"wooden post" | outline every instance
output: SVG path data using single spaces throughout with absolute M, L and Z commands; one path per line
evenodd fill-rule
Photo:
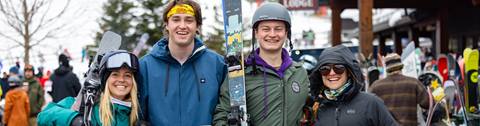
M 386 47 L 385 45 L 386 37 L 383 37 L 381 34 L 379 37 L 379 45 L 377 49 L 379 54 L 382 54 L 380 55 L 385 56 L 386 54 L 385 46 Z
M 392 38 L 394 41 L 395 52 L 400 55 L 402 54 L 402 49 L 403 49 L 402 47 L 401 38 L 399 34 L 398 34 L 394 31 L 392 34 Z
M 438 18 L 436 22 L 436 43 L 437 43 L 435 47 L 436 52 L 435 54 L 437 55 L 441 53 L 445 54 L 448 53 L 448 38 L 449 40 L 448 31 L 448 27 L 447 23 L 448 17 L 448 11 L 446 8 L 442 8 L 439 12 L 438 10 Z
M 342 11 L 342 9 L 334 2 L 339 2 L 335 0 L 330 0 L 332 14 L 331 19 L 332 24 L 331 27 L 331 40 L 332 46 L 338 45 L 341 44 L 341 29 L 342 23 L 340 15 Z
M 372 14 L 373 4 L 373 0 L 358 0 L 359 16 L 360 16 L 359 21 L 359 27 L 360 35 L 359 33 L 360 43 L 359 43 L 361 51 L 365 57 L 367 57 L 372 54 L 373 50 L 373 40 L 372 21 Z
M 479 48 L 478 44 L 479 42 L 479 38 L 477 37 L 472 37 L 472 42 L 473 40 L 472 47 L 474 49 L 478 49 Z
M 419 46 L 419 39 L 418 30 L 416 28 L 410 27 L 408 32 L 408 36 L 410 41 L 414 41 L 415 47 L 418 48 Z

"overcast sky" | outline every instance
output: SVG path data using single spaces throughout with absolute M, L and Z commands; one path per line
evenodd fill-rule
M 58 60 L 57 56 L 63 48 L 68 49 L 73 59 L 70 64 L 74 66 L 74 71 L 80 78 L 86 70 L 87 72 L 87 62 L 81 62 L 81 51 L 83 47 L 94 42 L 95 34 L 99 29 L 98 22 L 103 14 L 102 5 L 107 0 L 72 0 L 69 10 L 73 10 L 68 12 L 62 21 L 67 22 L 73 27 L 72 33 L 66 33 L 57 39 L 51 39 L 43 42 L 42 46 L 34 47 L 30 55 L 37 55 L 41 52 L 44 56 L 46 62 L 42 64 L 38 57 L 32 58 L 29 61 L 35 66 L 44 66 L 48 70 L 52 70 L 58 67 Z M 318 36 L 316 38 L 319 43 L 327 43 L 328 32 L 330 29 L 330 23 L 328 18 L 322 18 L 310 16 L 305 16 L 305 12 L 292 12 L 292 26 L 293 37 L 301 37 L 302 30 L 306 30 L 313 29 Z M 3 65 L 2 72 L 8 71 L 15 61 L 19 61 L 23 62 L 23 48 L 8 49 L 14 43 L 5 41 L 4 39 L 0 37 L 0 58 Z M 202 29 L 203 34 L 205 34 L 213 31 L 212 29 L 215 16 L 213 10 L 213 6 L 218 6 L 221 11 L 221 0 L 198 0 L 203 9 L 202 12 L 203 17 L 205 17 Z M 250 24 L 256 5 L 255 3 L 249 3 L 244 0 L 242 0 L 242 11 L 244 19 L 244 24 Z M 64 0 L 53 0 L 57 9 L 63 5 Z M 251 30 L 243 34 L 246 40 L 251 37 Z M 84 9 L 81 13 L 73 12 L 74 10 L 78 10 L 79 8 Z M 11 32 L 1 28 L 0 33 Z M 6 26 L 2 23 L 0 23 L 0 27 Z M 221 24 L 219 28 L 224 28 Z
M 73 60 L 70 64 L 75 66 L 74 72 L 79 73 L 86 68 L 86 63 L 80 63 L 81 55 L 81 51 L 83 46 L 94 43 L 95 32 L 99 30 L 98 21 L 103 12 L 101 8 L 104 0 L 72 0 L 68 10 L 62 20 L 54 24 L 68 23 L 69 28 L 66 32 L 59 34 L 59 38 L 55 39 L 48 39 L 39 46 L 33 48 L 30 54 L 35 55 L 43 54 L 46 62 L 42 64 L 39 58 L 31 55 L 30 61 L 35 67 L 42 66 L 49 70 L 52 70 L 58 67 L 58 60 L 57 55 L 62 48 L 66 48 L 71 53 Z M 19 47 L 15 48 L 11 48 L 15 44 L 12 42 L 6 41 L 6 39 L 0 37 L 0 57 L 3 65 L 2 72 L 8 71 L 15 61 L 19 61 L 23 62 L 23 48 Z M 49 13 L 56 14 L 60 8 L 65 4 L 65 0 L 53 0 L 52 9 Z M 1 28 L 0 32 L 5 33 L 12 33 L 7 29 Z M 6 27 L 4 23 L 0 21 L 0 27 Z

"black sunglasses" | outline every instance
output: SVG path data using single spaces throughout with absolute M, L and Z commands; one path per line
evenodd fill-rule
M 330 64 L 328 65 L 324 65 L 319 68 L 319 70 L 322 76 L 326 76 L 329 75 L 329 74 L 332 68 L 333 70 L 336 74 L 343 74 L 345 72 L 346 68 L 344 65 L 340 64 Z

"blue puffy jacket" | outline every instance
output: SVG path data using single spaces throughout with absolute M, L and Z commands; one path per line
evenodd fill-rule
M 206 48 L 201 41 L 195 37 L 193 53 L 183 65 L 172 57 L 168 48 L 168 40 L 164 38 L 155 44 L 152 51 L 140 59 L 141 84 L 139 84 L 140 96 L 140 102 L 143 113 L 141 113 L 146 121 L 155 126 L 186 126 L 211 125 L 215 107 L 218 102 L 219 90 L 227 72 L 227 67 L 222 56 Z

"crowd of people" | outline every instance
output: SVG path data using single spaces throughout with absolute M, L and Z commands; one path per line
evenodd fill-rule
M 117 50 L 105 53 L 99 63 L 99 97 L 94 99 L 93 108 L 89 117 L 83 117 L 76 104 L 80 99 L 76 96 L 83 93 L 82 87 L 77 77 L 72 71 L 73 67 L 69 63 L 69 57 L 63 54 L 59 55 L 59 67 L 51 74 L 35 76 L 35 68 L 28 64 L 23 67 L 23 74 L 20 75 L 20 66 L 12 67 L 8 74 L 4 73 L 1 83 L 3 93 L 2 98 L 6 98 L 5 111 L 1 122 L 6 125 L 48 125 L 82 125 L 86 123 L 93 125 L 178 125 L 183 126 L 214 125 L 222 126 L 232 124 L 229 115 L 232 111 L 228 83 L 228 67 L 222 56 L 207 48 L 202 39 L 196 37 L 202 25 L 202 14 L 199 4 L 191 0 L 174 1 L 168 3 L 163 12 L 164 32 L 165 36 L 156 43 L 150 52 L 140 58 L 125 50 Z M 318 57 L 318 62 L 307 71 L 300 62 L 293 61 L 284 45 L 292 45 L 291 36 L 291 18 L 288 10 L 282 4 L 266 2 L 256 10 L 252 19 L 253 45 L 258 42 L 258 47 L 254 46 L 245 60 L 245 87 L 249 124 L 264 126 L 295 126 L 299 125 L 332 126 L 349 126 L 353 125 L 374 126 L 418 125 L 417 118 L 417 104 L 427 110 L 428 93 L 417 79 L 404 76 L 399 71 L 403 68 L 398 54 L 390 54 L 385 57 L 388 77 L 377 81 L 365 92 L 365 78 L 360 67 L 360 63 L 347 47 L 340 45 L 327 48 Z M 45 95 L 51 96 L 52 102 L 45 102 Z M 43 87 L 47 83 L 51 83 L 51 89 Z M 311 107 L 310 111 L 304 110 Z
M 14 67 L 10 67 L 8 74 L 4 72 L 0 82 L 1 86 L 1 95 L 2 99 L 5 99 L 5 105 L 3 106 L 4 112 L 2 116 L 2 124 L 7 125 L 24 125 L 37 126 L 37 116 L 44 108 L 49 101 L 57 102 L 69 96 L 75 96 L 79 93 L 81 86 L 78 78 L 72 71 L 73 67 L 69 65 L 69 57 L 63 53 L 59 57 L 59 67 L 54 70 L 53 74 L 47 70 L 45 75 L 42 67 L 35 69 L 35 67 L 29 64 L 25 64 L 22 68 L 18 61 Z

